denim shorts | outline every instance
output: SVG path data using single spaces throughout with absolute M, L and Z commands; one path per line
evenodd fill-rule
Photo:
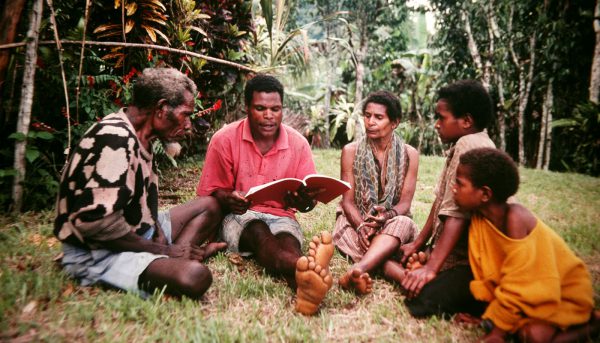
M 62 259 L 62 264 L 65 271 L 68 275 L 80 281 L 82 286 L 88 286 L 100 283 L 139 294 L 145 298 L 148 294 L 142 290 L 140 290 L 138 285 L 139 277 L 152 261 L 161 258 L 169 258 L 165 255 L 158 255 L 146 252 L 126 252 L 116 253 L 110 250 L 102 249 L 86 250 L 63 242 L 62 245 L 64 255 Z M 164 211 L 159 213 L 157 220 L 162 228 L 169 245 L 172 244 L 171 220 L 169 211 Z M 155 227 L 151 227 L 142 237 L 149 240 L 151 239 L 155 231 Z
M 220 232 L 221 240 L 228 244 L 228 250 L 235 253 L 238 253 L 243 256 L 250 256 L 251 252 L 239 252 L 239 242 L 242 232 L 249 222 L 256 220 L 260 220 L 266 223 L 273 235 L 285 232 L 292 235 L 297 239 L 301 246 L 304 238 L 300 226 L 298 222 L 292 218 L 274 215 L 248 210 L 243 215 L 231 214 L 224 217 L 222 224 L 222 228 Z

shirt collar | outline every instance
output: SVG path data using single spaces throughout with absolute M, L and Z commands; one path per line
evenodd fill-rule
M 279 134 L 271 150 L 275 149 L 276 150 L 284 150 L 289 148 L 289 139 L 288 134 L 283 124 L 280 124 L 279 129 Z M 253 138 L 248 118 L 244 118 L 243 123 L 242 140 L 251 142 L 255 144 L 254 138 Z

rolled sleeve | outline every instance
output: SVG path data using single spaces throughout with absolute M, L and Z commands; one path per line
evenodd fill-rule
M 220 189 L 230 191 L 234 191 L 235 180 L 233 172 L 233 167 L 232 154 L 228 144 L 224 144 L 225 137 L 216 133 L 213 137 L 208 147 L 204 165 L 202 171 L 201 177 L 196 190 L 197 196 L 207 196 Z

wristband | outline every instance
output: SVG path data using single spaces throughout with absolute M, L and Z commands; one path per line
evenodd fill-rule
M 388 220 L 393 218 L 397 216 L 398 216 L 398 212 L 393 208 L 387 211 L 386 211 L 385 215 L 385 219 Z
M 495 326 L 493 322 L 489 319 L 485 319 L 483 320 L 482 320 L 481 324 L 480 324 L 484 331 L 487 333 L 491 332 L 493 330 Z

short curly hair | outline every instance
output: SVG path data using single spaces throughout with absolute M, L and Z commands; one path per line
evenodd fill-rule
M 439 89 L 437 100 L 443 99 L 447 102 L 454 117 L 458 118 L 462 118 L 470 114 L 474 121 L 475 126 L 480 130 L 486 129 L 492 120 L 492 101 L 490 95 L 480 82 L 473 80 L 460 80 Z
M 517 166 L 509 155 L 499 149 L 491 148 L 478 148 L 469 151 L 460 156 L 460 164 L 470 169 L 470 179 L 474 186 L 479 187 L 487 186 L 492 190 L 494 199 L 499 202 L 504 202 L 511 196 L 517 192 L 519 185 L 519 174 Z
M 377 91 L 369 94 L 364 102 L 362 110 L 363 114 L 369 103 L 376 103 L 382 105 L 386 107 L 386 112 L 391 122 L 392 121 L 401 121 L 402 111 L 400 102 L 397 96 L 391 92 L 387 91 Z
M 194 82 L 188 77 L 176 69 L 172 68 L 147 68 L 143 70 L 142 75 L 137 78 L 134 83 L 131 104 L 136 107 L 143 109 L 147 109 L 156 106 L 161 99 L 165 99 L 171 107 L 176 107 L 186 102 L 185 91 L 189 91 L 195 99 L 197 92 L 197 88 Z
M 284 94 L 284 88 L 280 81 L 274 77 L 270 75 L 264 74 L 259 73 L 247 82 L 244 91 L 245 102 L 246 106 L 250 106 L 253 96 L 253 92 L 263 92 L 268 93 L 277 92 L 280 96 L 281 101 L 283 104 Z

